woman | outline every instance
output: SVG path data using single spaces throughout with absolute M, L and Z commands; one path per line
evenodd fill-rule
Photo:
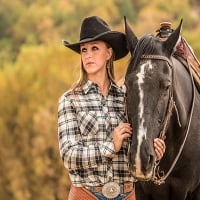
M 80 42 L 71 45 L 67 41 L 63 41 L 63 44 L 81 55 L 81 77 L 77 84 L 71 89 L 62 95 L 59 101 L 58 116 L 58 123 L 59 143 L 60 153 L 65 166 L 68 170 L 72 185 L 69 195 L 69 200 L 81 199 L 113 199 L 117 200 L 126 199 L 135 199 L 134 188 L 134 179 L 131 175 L 128 169 L 128 162 L 127 153 L 129 145 L 129 139 L 132 134 L 132 130 L 126 118 L 124 105 L 125 87 L 119 88 L 114 81 L 114 74 L 113 61 L 121 58 L 127 55 L 125 35 L 121 32 L 111 31 L 107 23 L 97 16 L 93 16 L 84 19 L 81 27 L 80 38 Z M 161 139 L 155 139 L 155 152 L 159 160 L 163 155 L 165 144 Z

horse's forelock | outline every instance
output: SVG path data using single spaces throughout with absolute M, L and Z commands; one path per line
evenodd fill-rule
M 156 41 L 157 39 L 152 35 L 146 35 L 142 37 L 139 41 L 136 47 L 134 52 L 134 56 L 138 57 L 139 58 L 144 54 L 154 54 L 156 50 Z
M 142 55 L 147 54 L 154 54 L 156 51 L 156 40 L 154 36 L 149 34 L 150 35 L 146 35 L 141 38 L 138 42 L 136 46 L 132 56 L 130 60 L 130 63 L 128 68 L 127 73 L 128 74 L 135 68 L 139 61 Z

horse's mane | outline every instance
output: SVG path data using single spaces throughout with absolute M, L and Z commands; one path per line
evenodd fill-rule
M 138 42 L 135 48 L 133 53 L 132 54 L 129 65 L 127 70 L 127 74 L 129 74 L 135 67 L 138 63 L 142 55 L 147 54 L 155 54 L 156 50 L 156 41 L 159 41 L 152 35 L 149 34 L 142 37 L 141 38 Z

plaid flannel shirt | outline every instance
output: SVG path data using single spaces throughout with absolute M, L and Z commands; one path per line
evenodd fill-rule
M 122 122 L 126 122 L 124 103 L 125 91 L 125 87 L 119 87 L 112 83 L 109 89 L 108 95 L 105 98 L 100 92 L 97 85 L 91 81 L 87 81 L 82 89 L 76 91 L 74 95 L 71 90 L 63 94 L 59 99 L 58 114 L 58 134 L 60 154 L 66 168 L 68 169 L 70 178 L 73 185 L 82 187 L 91 186 L 99 186 L 111 181 L 122 183 L 130 181 L 134 181 L 128 169 L 128 162 L 127 153 L 129 142 L 128 138 L 125 140 L 121 149 L 118 153 L 115 152 L 112 137 L 112 133 L 115 127 L 119 125 Z

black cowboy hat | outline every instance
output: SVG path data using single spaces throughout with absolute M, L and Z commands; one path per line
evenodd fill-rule
M 96 16 L 92 16 L 84 19 L 82 23 L 80 34 L 80 38 L 79 42 L 72 44 L 62 39 L 63 45 L 73 50 L 78 53 L 80 53 L 80 44 L 97 40 L 105 41 L 106 42 L 111 46 L 113 50 L 115 55 L 114 59 L 117 60 L 127 55 L 128 51 L 127 47 L 126 46 L 126 41 L 125 34 L 122 33 L 117 31 L 111 31 L 111 30 L 106 22 L 100 18 Z

